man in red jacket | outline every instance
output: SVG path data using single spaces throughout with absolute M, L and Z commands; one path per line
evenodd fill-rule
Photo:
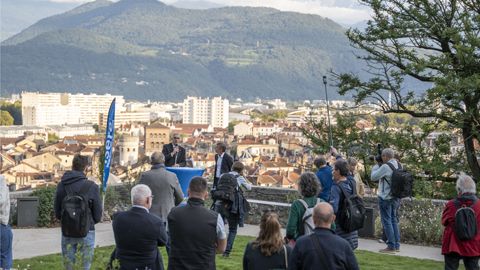
M 458 197 L 447 202 L 442 215 L 442 224 L 445 228 L 442 241 L 442 253 L 445 257 L 445 270 L 449 270 L 458 269 L 460 259 L 463 259 L 466 270 L 479 270 L 479 265 L 478 264 L 480 256 L 480 200 L 477 199 L 476 194 L 476 187 L 475 183 L 471 177 L 461 173 L 456 183 L 456 188 L 458 193 Z M 463 204 L 472 208 L 475 212 L 477 227 L 477 233 L 474 238 L 467 240 L 460 240 L 455 233 L 455 215 L 457 210 L 456 201 L 458 200 Z

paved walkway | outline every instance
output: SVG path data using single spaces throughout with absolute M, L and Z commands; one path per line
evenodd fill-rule
M 14 259 L 18 259 L 29 258 L 44 255 L 59 253 L 61 252 L 61 233 L 60 228 L 51 228 L 47 229 L 17 229 L 13 230 L 14 237 L 13 242 L 13 251 Z M 439 248 L 402 244 L 400 253 L 391 256 L 403 256 L 424 259 L 429 259 L 439 261 L 443 261 L 443 257 Z M 110 223 L 96 224 L 96 237 L 95 244 L 100 247 L 114 245 L 114 240 L 112 228 Z M 386 246 L 374 240 L 364 239 L 359 239 L 359 249 L 369 251 L 376 252 L 380 249 Z M 258 235 L 259 227 L 255 225 L 245 225 L 245 227 L 239 229 L 238 235 L 253 236 Z

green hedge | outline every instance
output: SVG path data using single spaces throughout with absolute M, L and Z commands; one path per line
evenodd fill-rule
M 33 191 L 32 196 L 35 196 L 39 198 L 38 219 L 38 226 L 43 227 L 49 227 L 55 225 L 56 222 L 54 210 L 54 202 L 56 187 L 48 187 L 37 189 Z

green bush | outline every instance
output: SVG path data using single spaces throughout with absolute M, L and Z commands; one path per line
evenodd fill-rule
M 43 227 L 49 227 L 55 224 L 54 201 L 56 191 L 56 187 L 47 187 L 39 189 L 33 191 L 32 196 L 35 196 L 39 198 L 38 219 L 38 226 Z
M 401 238 L 401 242 L 425 245 L 433 245 L 437 246 L 441 245 L 441 240 L 443 231 L 443 227 L 441 224 L 441 217 L 443 209 L 442 205 L 433 204 L 431 200 L 423 200 L 417 199 L 411 202 L 403 201 L 399 211 L 399 225 Z M 380 216 L 377 216 L 375 220 L 375 237 L 380 238 L 382 237 L 383 228 L 381 222 Z
M 413 192 L 415 198 L 419 199 L 423 198 L 434 199 L 441 199 L 448 200 L 456 197 L 457 193 L 455 189 L 455 182 L 438 181 L 430 180 L 415 179 L 414 183 Z
M 410 202 L 403 202 L 400 209 L 400 226 L 401 240 L 404 242 L 429 245 L 441 245 L 441 240 L 443 231 L 443 227 L 441 223 L 441 218 L 443 209 L 442 205 L 433 204 L 431 200 L 425 200 L 417 200 Z

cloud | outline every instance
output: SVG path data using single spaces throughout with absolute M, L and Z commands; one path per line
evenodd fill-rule
M 49 2 L 60 3 L 76 3 L 80 4 L 95 1 L 93 0 L 49 0 Z
M 274 0 L 205 0 L 205 1 L 214 3 L 225 6 L 239 6 L 262 7 L 269 7 L 284 11 L 289 11 L 317 15 L 331 19 L 339 23 L 347 25 L 351 25 L 371 18 L 371 11 L 361 6 L 354 0 L 349 1 L 345 0 L 338 1 L 338 0 Z M 48 1 L 60 3 L 83 3 L 93 1 L 91 0 L 48 0 Z M 169 4 L 183 1 L 181 0 L 163 0 L 162 2 Z
M 307 1 L 295 0 L 207 0 L 207 1 L 227 6 L 239 6 L 262 7 L 269 7 L 284 11 L 289 11 L 302 13 L 319 15 L 323 17 L 329 18 L 339 23 L 351 25 L 371 18 L 371 11 L 357 4 L 355 0 L 350 1 L 342 1 L 328 0 L 311 0 Z M 166 0 L 165 3 L 171 3 L 182 0 Z

